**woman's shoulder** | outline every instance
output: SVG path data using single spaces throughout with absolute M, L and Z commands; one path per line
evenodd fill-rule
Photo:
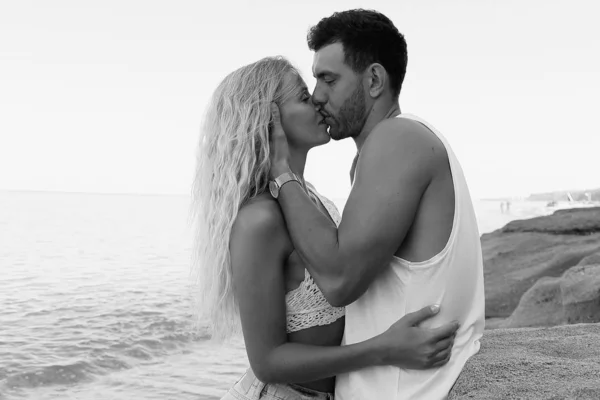
M 242 206 L 239 211 L 233 226 L 233 231 L 244 236 L 251 235 L 254 237 L 270 237 L 275 234 L 279 235 L 283 233 L 287 236 L 285 221 L 278 203 L 267 193 L 263 193 L 251 199 Z
M 240 209 L 238 213 L 238 218 L 241 217 L 246 219 L 252 216 L 260 216 L 260 219 L 267 219 L 272 222 L 275 222 L 280 219 L 283 221 L 283 216 L 277 202 L 269 193 L 265 192 L 258 195 L 248 200 Z

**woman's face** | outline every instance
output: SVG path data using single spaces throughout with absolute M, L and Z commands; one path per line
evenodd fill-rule
M 284 87 L 293 87 L 294 91 L 292 97 L 279 105 L 282 126 L 285 132 L 290 147 L 301 150 L 308 150 L 313 147 L 327 143 L 330 139 L 323 116 L 317 112 L 311 100 L 311 96 L 306 85 L 302 79 L 298 74 L 290 70 L 285 77 L 284 82 Z

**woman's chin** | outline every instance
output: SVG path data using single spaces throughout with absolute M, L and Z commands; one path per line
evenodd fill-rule
M 314 141 L 314 146 L 319 146 L 327 143 L 332 139 L 329 135 L 328 130 L 329 126 L 325 124 L 319 124 L 316 131 L 315 132 L 316 137 L 313 136 L 311 141 L 315 140 Z
M 329 134 L 326 129 L 325 132 L 322 136 L 323 141 L 322 144 L 325 144 L 331 141 L 331 136 L 330 138 Z
M 331 128 L 330 125 L 324 124 L 319 124 L 320 132 L 321 132 L 328 137 L 331 138 L 330 133 Z
M 311 144 L 310 148 L 318 147 L 328 143 L 332 140 L 331 139 L 328 135 L 321 136 L 320 134 L 318 140 L 316 140 Z

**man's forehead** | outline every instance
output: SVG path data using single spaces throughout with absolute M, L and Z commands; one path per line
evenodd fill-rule
M 340 42 L 336 42 L 323 47 L 315 52 L 313 60 L 313 75 L 316 76 L 326 73 L 339 73 L 345 65 L 344 60 L 345 59 L 343 46 Z

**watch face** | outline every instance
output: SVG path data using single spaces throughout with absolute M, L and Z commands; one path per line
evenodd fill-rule
M 271 195 L 275 198 L 277 198 L 279 193 L 278 186 L 276 182 L 274 181 L 270 181 L 269 184 L 269 188 Z

